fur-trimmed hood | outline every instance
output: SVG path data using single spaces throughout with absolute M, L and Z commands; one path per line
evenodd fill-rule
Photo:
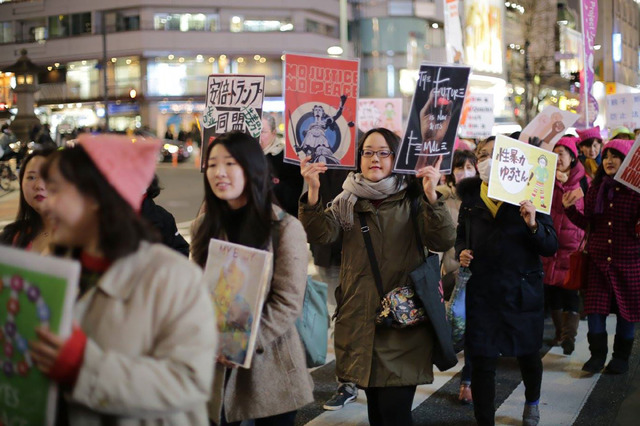
M 461 180 L 456 186 L 456 191 L 458 196 L 462 201 L 463 203 L 467 201 L 472 197 L 479 194 L 480 188 L 482 181 L 479 177 L 472 177 Z

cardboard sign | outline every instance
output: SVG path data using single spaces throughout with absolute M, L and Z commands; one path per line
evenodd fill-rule
M 459 136 L 465 138 L 474 138 L 481 139 L 486 138 L 492 135 L 492 131 L 495 121 L 494 110 L 494 99 L 493 94 L 468 94 L 465 101 L 459 127 Z
M 205 109 L 202 115 L 203 129 L 203 146 L 201 162 L 201 171 L 204 171 L 207 159 L 205 154 L 208 146 L 217 136 L 233 130 L 243 131 L 258 139 L 261 132 L 261 119 L 264 94 L 265 76 L 247 75 L 212 74 L 208 76 Z
M 284 162 L 299 164 L 300 159 L 310 156 L 312 162 L 325 162 L 329 168 L 341 168 L 354 169 L 356 165 L 356 129 L 358 89 L 359 61 L 290 54 L 285 54 L 285 130 L 286 142 Z
M 0 304 L 2 308 L 0 332 L 1 361 L 0 382 L 0 425 L 53 425 L 56 417 L 57 399 L 57 386 L 39 371 L 29 353 L 28 342 L 36 339 L 35 327 L 46 326 L 56 334 L 66 339 L 71 332 L 72 311 L 80 273 L 80 264 L 75 261 L 42 256 L 13 248 L 0 246 Z
M 536 137 L 542 141 L 540 148 L 548 151 L 552 151 L 556 143 L 564 134 L 567 128 L 571 127 L 575 123 L 579 117 L 578 115 L 570 112 L 561 110 L 553 106 L 547 106 L 544 110 L 535 117 L 522 131 L 519 140 L 525 143 L 529 143 L 529 138 Z
M 398 98 L 383 98 L 379 99 L 358 99 L 358 118 L 357 122 L 359 130 L 364 133 L 374 128 L 383 127 L 401 136 L 402 132 L 402 99 Z
M 503 135 L 498 135 L 496 139 L 493 154 L 490 178 L 488 185 L 488 197 L 518 206 L 522 200 L 530 200 L 538 211 L 546 214 L 550 213 L 554 187 L 557 162 L 557 154 L 516 140 Z
M 614 178 L 617 181 L 623 184 L 637 192 L 640 192 L 640 137 L 634 143 L 630 151 L 626 156 Z
M 441 173 L 450 174 L 458 123 L 460 119 L 462 108 L 467 90 L 470 68 L 465 66 L 445 66 L 430 64 L 423 64 L 420 68 L 416 90 L 413 97 L 409 118 L 400 149 L 396 155 L 394 171 L 407 174 L 415 174 L 418 169 L 435 164 L 441 155 L 443 159 L 440 168 Z
M 209 252 L 204 273 L 204 278 L 210 290 L 216 314 L 219 333 L 219 354 L 224 356 L 231 362 L 243 368 L 250 368 L 255 346 L 264 301 L 272 270 L 272 253 L 221 240 L 211 239 L 209 246 Z
M 640 128 L 640 94 L 636 93 L 627 93 L 623 94 L 619 94 L 609 95 L 605 97 L 606 101 L 606 109 L 607 125 L 611 130 L 621 126 L 624 126 L 632 130 L 636 128 Z

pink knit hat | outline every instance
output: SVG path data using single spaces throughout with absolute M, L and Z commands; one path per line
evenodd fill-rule
M 567 135 L 560 138 L 560 139 L 556 144 L 554 148 L 558 146 L 562 146 L 572 152 L 575 158 L 579 157 L 578 156 L 577 144 L 581 141 L 576 137 L 571 135 Z
M 78 144 L 82 146 L 103 176 L 126 202 L 137 212 L 140 210 L 144 192 L 153 179 L 161 141 L 157 140 L 109 134 L 98 135 L 82 134 L 78 140 Z
M 601 135 L 600 128 L 598 126 L 584 130 L 576 130 L 580 139 L 580 143 L 584 142 L 584 141 L 592 138 L 596 138 L 602 141 L 602 137 Z
M 603 157 L 604 155 L 604 151 L 608 149 L 615 149 L 621 153 L 625 156 L 627 156 L 634 142 L 633 140 L 617 139 L 613 139 L 606 144 L 603 149 Z

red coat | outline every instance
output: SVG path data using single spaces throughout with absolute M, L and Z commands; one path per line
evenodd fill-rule
M 585 169 L 579 161 L 570 171 L 569 178 L 564 184 L 556 179 L 555 184 L 552 203 L 550 212 L 557 235 L 558 241 L 558 249 L 554 256 L 542 258 L 544 271 L 544 283 L 548 285 L 561 286 L 569 269 L 569 255 L 577 250 L 584 236 L 584 231 L 570 221 L 565 212 L 562 202 L 562 197 L 564 193 L 572 191 L 580 187 L 580 182 L 585 176 Z M 576 204 L 577 210 L 582 213 L 584 210 L 584 199 L 580 199 Z M 591 182 L 587 175 L 587 183 Z
M 574 206 L 566 210 L 568 217 L 583 230 L 590 224 L 590 232 L 586 248 L 589 254 L 589 264 L 584 309 L 585 313 L 608 314 L 612 312 L 613 302 L 617 304 L 620 315 L 626 320 L 632 322 L 640 322 L 640 239 L 636 235 L 635 227 L 640 217 L 640 194 L 616 182 L 612 200 L 605 199 L 603 214 L 595 214 L 596 199 L 601 184 L 592 184 L 587 193 L 584 214 L 580 213 Z

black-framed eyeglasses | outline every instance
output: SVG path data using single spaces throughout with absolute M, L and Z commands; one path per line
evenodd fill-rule
M 394 152 L 390 150 L 382 150 L 376 151 L 370 150 L 364 149 L 366 150 L 361 150 L 361 156 L 365 158 L 370 158 L 374 156 L 375 154 L 379 158 L 386 158 L 393 154 L 394 154 Z

